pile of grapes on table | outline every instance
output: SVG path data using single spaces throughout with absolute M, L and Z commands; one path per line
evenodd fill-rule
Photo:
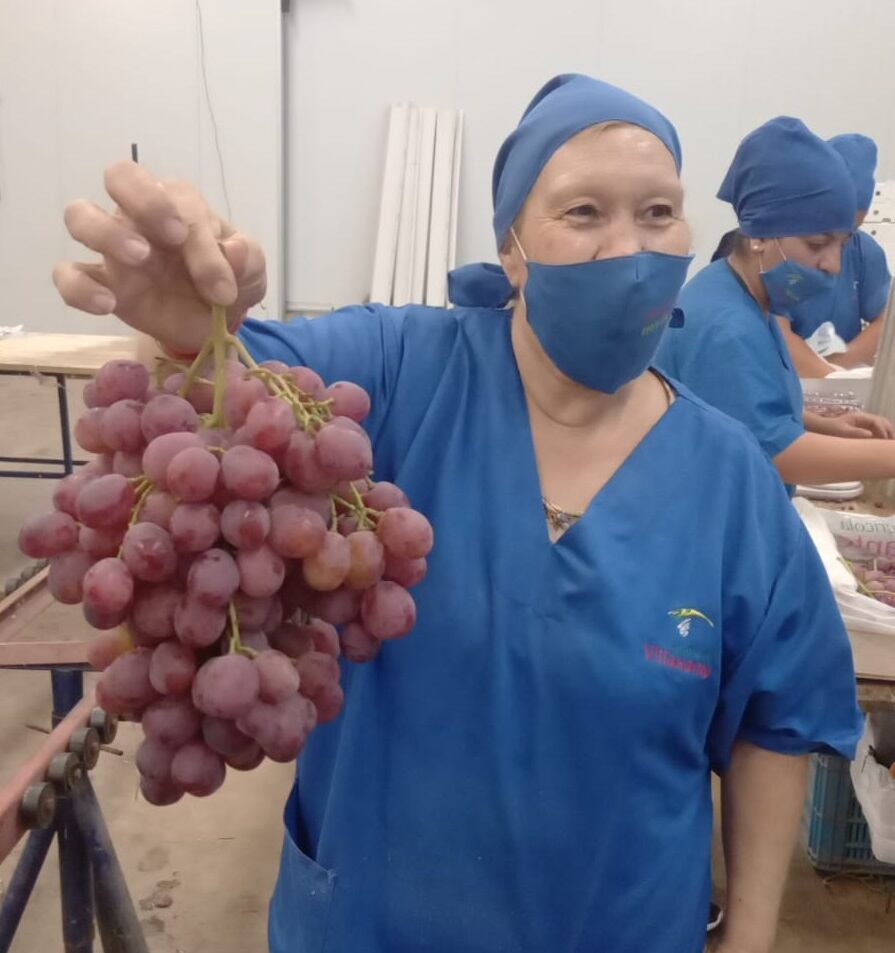
M 90 643 L 90 663 L 101 670 L 96 700 L 108 712 L 141 722 L 145 737 L 135 755 L 143 794 L 152 804 L 172 804 L 184 794 L 208 796 L 223 783 L 227 767 L 249 771 L 267 757 L 284 763 L 297 757 L 315 726 L 337 717 L 343 703 L 338 657 L 357 663 L 373 660 L 383 641 L 402 637 L 415 625 L 416 607 L 408 589 L 424 578 L 434 533 L 397 485 L 371 481 L 374 454 L 362 424 L 371 406 L 365 390 L 347 381 L 326 385 L 312 369 L 275 362 L 255 363 L 239 340 L 227 332 L 224 312 L 215 308 L 210 338 L 192 364 L 167 367 L 153 385 L 146 367 L 131 361 L 108 362 L 84 388 L 87 410 L 74 427 L 79 446 L 99 456 L 57 485 L 53 512 L 28 519 L 19 534 L 20 549 L 31 558 L 49 558 L 48 589 L 59 602 L 82 605 L 88 623 L 103 632 Z
M 847 563 L 857 581 L 860 592 L 895 609 L 895 560 L 883 558 L 869 558 L 865 561 L 859 562 L 852 561 Z

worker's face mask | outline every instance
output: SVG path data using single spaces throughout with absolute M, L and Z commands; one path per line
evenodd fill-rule
M 682 314 L 674 306 L 693 257 L 650 252 L 564 265 L 550 265 L 529 261 L 514 230 L 510 231 L 527 265 L 528 277 L 522 294 L 529 324 L 544 350 L 558 369 L 571 379 L 591 389 L 610 394 L 641 375 L 653 361 L 663 333 L 673 315 L 675 327 L 682 323 Z
M 834 294 L 836 284 L 836 276 L 815 268 L 805 266 L 787 259 L 778 241 L 774 239 L 784 260 L 765 272 L 760 253 L 759 254 L 760 276 L 768 295 L 770 312 L 779 315 L 789 316 L 792 310 L 806 301 L 812 301 L 819 303 L 821 297 Z

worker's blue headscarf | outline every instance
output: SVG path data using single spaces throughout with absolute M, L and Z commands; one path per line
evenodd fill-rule
M 838 135 L 828 140 L 828 144 L 832 146 L 843 159 L 852 177 L 856 189 L 857 209 L 863 212 L 870 208 L 875 188 L 875 173 L 877 162 L 877 146 L 871 138 L 857 133 Z
M 610 121 L 626 122 L 645 129 L 655 135 L 671 152 L 679 172 L 681 165 L 680 144 L 674 127 L 661 113 L 638 98 L 610 84 L 579 74 L 563 74 L 552 79 L 538 92 L 525 111 L 519 124 L 504 142 L 498 153 L 492 176 L 493 222 L 497 244 L 500 248 L 540 173 L 554 152 L 571 137 L 591 126 Z M 515 293 L 501 267 L 493 264 L 473 264 L 457 269 L 449 274 L 449 294 L 452 302 L 459 305 L 485 307 L 504 307 Z
M 767 122 L 746 136 L 740 144 L 716 197 L 733 205 L 741 232 L 750 237 L 770 238 L 852 230 L 857 206 L 853 182 L 845 163 L 836 150 L 814 134 L 798 119 L 782 116 Z

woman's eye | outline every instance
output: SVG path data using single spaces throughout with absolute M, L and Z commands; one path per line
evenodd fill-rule
M 592 218 L 598 216 L 598 210 L 592 205 L 583 205 L 577 206 L 568 210 L 567 214 L 575 218 Z
M 674 211 L 673 207 L 668 204 L 660 204 L 651 205 L 647 211 L 647 217 L 653 219 L 665 219 L 673 217 Z

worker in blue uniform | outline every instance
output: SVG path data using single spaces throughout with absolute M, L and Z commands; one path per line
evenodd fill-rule
M 581 75 L 562 75 L 543 86 L 499 151 L 493 174 L 494 226 L 500 266 L 467 265 L 450 278 L 454 308 L 357 306 L 312 321 L 244 322 L 241 337 L 256 358 L 308 363 L 329 379 L 350 378 L 370 391 L 377 477 L 398 482 L 436 527 L 429 574 L 416 591 L 419 623 L 406 639 L 387 644 L 374 662 L 344 667 L 345 705 L 340 718 L 312 733 L 286 809 L 280 872 L 270 911 L 270 948 L 277 953 L 702 953 L 709 900 L 712 770 L 722 776 L 730 906 L 720 951 L 771 951 L 782 888 L 801 816 L 808 751 L 852 755 L 861 728 L 850 649 L 823 568 L 775 472 L 747 430 L 650 366 L 689 264 L 690 237 L 682 212 L 681 153 L 675 129 L 657 110 L 622 90 Z M 100 263 L 58 265 L 55 282 L 70 305 L 113 312 L 175 353 L 191 353 L 207 334 L 206 300 L 227 304 L 235 326 L 263 291 L 263 259 L 256 245 L 222 221 L 187 186 L 161 187 L 143 170 L 124 162 L 107 173 L 108 189 L 123 212 L 99 220 L 94 207 L 69 210 L 70 233 L 103 255 Z M 145 241 L 166 272 L 123 262 L 125 240 Z M 153 306 L 132 290 L 150 284 Z
M 839 339 L 847 345 L 846 350 L 830 354 L 827 359 L 835 365 L 848 368 L 874 363 L 883 324 L 882 320 L 892 280 L 884 251 L 870 233 L 860 230 L 874 196 L 877 147 L 873 140 L 860 134 L 842 134 L 827 141 L 843 158 L 854 182 L 857 208 L 853 233 L 842 249 L 841 264 L 834 294 L 816 303 L 810 301 L 793 309 L 790 316 L 792 333 L 803 339 L 809 339 L 822 324 L 828 321 L 832 324 Z
M 774 315 L 790 315 L 796 307 L 822 307 L 835 296 L 841 249 L 851 236 L 856 205 L 855 189 L 847 167 L 838 152 L 793 117 L 778 117 L 753 130 L 740 144 L 717 196 L 733 205 L 740 227 L 729 243 L 728 254 L 713 261 L 690 280 L 678 299 L 685 316 L 681 327 L 668 330 L 657 354 L 659 366 L 708 402 L 748 426 L 787 484 L 819 484 L 895 476 L 895 444 L 891 422 L 860 411 L 829 419 L 803 410 L 800 381 Z
M 874 196 L 877 146 L 869 137 L 858 134 L 842 134 L 827 141 L 843 158 L 854 182 L 857 207 L 852 235 L 842 248 L 840 270 L 836 280 L 835 293 L 795 306 L 788 315 L 777 315 L 777 321 L 798 376 L 804 378 L 824 377 L 841 367 L 850 368 L 874 363 L 882 329 L 882 319 L 891 284 L 891 278 L 884 251 L 869 232 L 860 231 Z M 824 349 L 824 360 L 808 342 L 822 325 L 828 323 L 843 346 L 836 350 Z M 733 229 L 723 236 L 711 260 L 728 257 L 735 246 L 739 230 Z

